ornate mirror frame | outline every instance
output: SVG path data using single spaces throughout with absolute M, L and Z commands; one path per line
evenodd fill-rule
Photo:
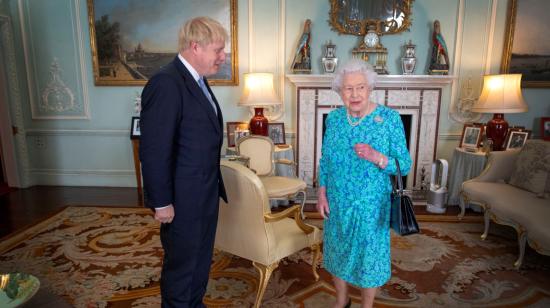
M 360 36 L 365 35 L 367 30 L 370 25 L 376 25 L 376 30 L 380 35 L 391 34 L 395 34 L 409 29 L 411 24 L 412 6 L 413 0 L 371 0 L 367 1 L 363 0 L 330 0 L 331 7 L 329 15 L 329 24 L 333 27 L 331 28 L 341 34 L 350 34 Z M 377 7 L 382 11 L 384 7 L 389 8 L 385 10 L 390 13 L 385 16 L 379 16 L 376 18 L 369 18 L 359 19 L 353 18 L 344 12 L 351 10 L 347 7 L 351 5 L 371 5 L 371 7 Z

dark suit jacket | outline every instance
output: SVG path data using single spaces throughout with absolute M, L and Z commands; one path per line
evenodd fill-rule
M 216 105 L 218 116 L 214 112 L 212 106 L 193 77 L 177 57 L 149 80 L 142 93 L 142 108 L 140 122 L 140 157 L 144 182 L 146 205 L 151 208 L 162 207 L 173 203 L 176 214 L 176 220 L 183 218 L 194 219 L 217 213 L 220 198 L 227 199 L 219 164 L 221 147 L 223 142 L 222 117 L 221 111 L 212 91 L 208 88 Z

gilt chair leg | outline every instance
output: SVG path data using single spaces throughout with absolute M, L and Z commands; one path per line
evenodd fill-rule
M 302 200 L 300 204 L 300 210 L 302 219 L 304 219 L 306 218 L 304 213 L 304 209 L 306 200 L 306 192 L 304 191 L 298 191 L 295 196 L 299 196 L 297 195 L 302 194 Z
M 257 268 L 260 274 L 259 287 L 254 306 L 254 308 L 259 308 L 266 288 L 269 280 L 272 273 L 278 266 L 279 262 L 278 261 L 274 263 L 267 266 L 264 265 L 259 263 L 253 262 L 253 266 Z
M 484 213 L 484 232 L 481 236 L 481 239 L 484 240 L 487 238 L 489 230 L 490 224 L 490 220 L 491 214 L 489 210 L 490 209 L 485 208 Z
M 317 267 L 319 259 L 320 253 L 320 246 L 319 244 L 315 244 L 311 246 L 311 249 L 313 253 L 312 268 L 313 276 L 314 274 L 315 281 L 318 281 L 319 279 L 319 275 L 317 271 Z

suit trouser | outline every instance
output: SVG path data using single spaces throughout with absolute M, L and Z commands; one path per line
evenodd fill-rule
M 218 215 L 217 210 L 214 215 L 188 220 L 176 215 L 172 224 L 161 224 L 161 240 L 164 251 L 164 256 L 161 277 L 161 283 L 162 307 L 186 308 L 205 307 L 202 302 L 207 286 L 213 251 Z

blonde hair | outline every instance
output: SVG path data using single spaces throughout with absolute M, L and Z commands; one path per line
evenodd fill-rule
M 202 46 L 219 41 L 226 41 L 228 37 L 227 31 L 225 29 L 219 22 L 209 17 L 196 17 L 186 22 L 180 29 L 178 37 L 178 43 L 179 51 L 182 51 L 189 47 L 190 43 L 194 41 L 195 42 Z
M 368 63 L 362 60 L 358 59 L 352 59 L 344 65 L 340 67 L 334 76 L 332 83 L 332 89 L 336 92 L 340 93 L 343 81 L 344 75 L 351 73 L 360 73 L 364 75 L 367 82 L 367 86 L 371 92 L 376 83 L 377 75 L 372 66 Z

